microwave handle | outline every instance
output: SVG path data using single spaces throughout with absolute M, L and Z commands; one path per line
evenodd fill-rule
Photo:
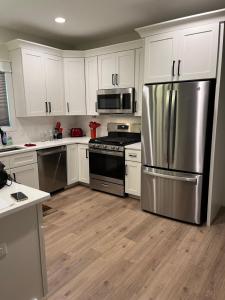
M 97 113 L 98 106 L 97 108 L 98 103 L 96 101 L 95 104 L 95 110 Z
M 120 108 L 122 111 L 123 107 L 123 93 L 121 93 L 120 96 Z
M 137 111 L 137 101 L 134 101 L 134 113 L 138 112 Z

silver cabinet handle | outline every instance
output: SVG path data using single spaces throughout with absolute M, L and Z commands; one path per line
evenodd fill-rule
M 45 101 L 46 113 L 48 113 L 48 103 L 49 102 Z
M 144 174 L 149 175 L 155 177 L 157 177 L 167 179 L 178 181 L 189 182 L 196 184 L 197 184 L 197 179 L 195 176 L 194 178 L 178 176 L 169 175 L 156 173 L 154 172 L 150 172 L 146 170 L 143 170 Z
M 130 157 L 132 157 L 136 158 L 137 156 L 137 154 L 129 154 Z
M 115 74 L 112 74 L 112 85 L 116 86 L 115 85 L 115 83 L 114 78 Z
M 174 78 L 175 74 L 175 60 L 173 60 L 172 69 L 172 75 Z
M 128 174 L 128 167 L 129 166 L 125 165 L 125 176 L 129 175 Z
M 178 60 L 178 76 L 182 75 L 180 73 L 181 60 Z
M 13 173 L 13 178 L 16 183 L 16 175 L 17 174 Z
M 88 158 L 88 153 L 89 149 L 86 149 L 86 158 Z
M 67 102 L 67 108 L 68 114 L 70 111 L 70 109 L 69 102 Z
M 118 74 L 115 74 L 116 82 L 117 87 L 119 85 L 118 78 Z
M 51 102 L 47 102 L 49 103 L 49 113 L 53 112 L 52 111 L 51 106 Z

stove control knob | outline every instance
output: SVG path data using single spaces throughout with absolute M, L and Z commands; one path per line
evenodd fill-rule
M 113 146 L 112 145 L 111 150 L 115 150 L 116 148 L 117 147 Z
M 103 145 L 102 147 L 103 149 L 107 149 L 107 145 Z

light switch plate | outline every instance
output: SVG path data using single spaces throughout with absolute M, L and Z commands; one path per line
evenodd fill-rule
M 8 253 L 7 248 L 7 244 L 5 243 L 0 243 L 0 259 L 4 258 L 7 254 Z

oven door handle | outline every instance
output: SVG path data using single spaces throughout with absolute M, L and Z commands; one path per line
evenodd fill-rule
M 124 156 L 124 152 L 116 151 L 102 150 L 94 149 L 90 149 L 89 147 L 89 153 L 95 153 L 107 155 L 122 157 Z

